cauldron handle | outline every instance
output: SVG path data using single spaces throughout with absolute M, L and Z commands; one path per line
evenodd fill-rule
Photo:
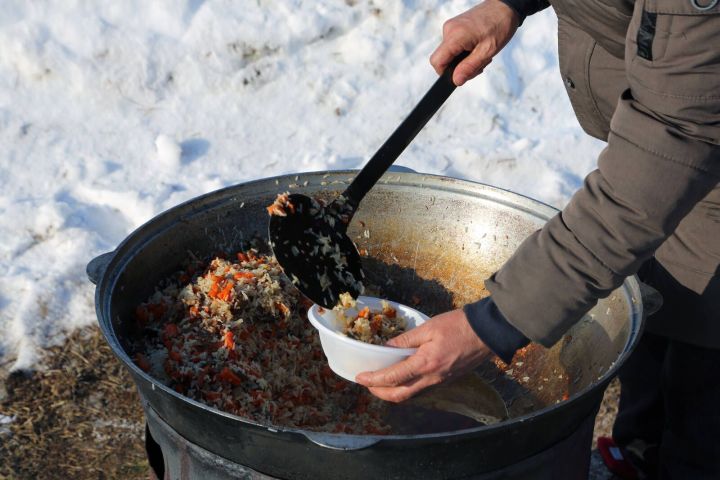
M 363 449 L 374 445 L 380 441 L 378 437 L 367 436 L 369 437 L 353 435 L 331 434 L 319 432 L 309 432 L 302 432 L 309 440 L 318 445 L 329 449 L 346 451 Z
M 640 290 L 644 317 L 646 318 L 655 313 L 662 307 L 664 301 L 662 296 L 659 291 L 643 282 L 638 282 Z
M 87 264 L 86 271 L 88 278 L 92 283 L 96 285 L 102 277 L 104 273 L 107 266 L 113 257 L 115 253 L 114 251 L 104 253 L 96 257 Z

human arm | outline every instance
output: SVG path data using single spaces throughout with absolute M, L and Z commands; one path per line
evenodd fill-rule
M 443 26 L 443 40 L 430 57 L 431 64 L 439 75 L 443 72 L 456 56 L 465 51 L 471 53 L 455 69 L 453 76 L 453 82 L 459 86 L 478 75 L 491 61 L 493 56 L 501 50 L 513 36 L 521 21 L 521 17 L 516 11 L 501 0 L 486 0 L 469 10 L 457 16 L 446 21 Z
M 637 41 L 641 12 L 636 12 L 628 37 L 626 57 L 630 89 L 623 93 L 612 121 L 608 145 L 599 158 L 598 169 L 591 173 L 563 211 L 525 241 L 511 258 L 486 284 L 501 315 L 514 329 L 549 348 L 601 298 L 606 296 L 621 284 L 625 277 L 634 273 L 672 233 L 688 212 L 720 182 L 720 51 L 707 47 L 720 27 L 720 15 L 698 17 L 689 15 L 674 19 L 672 24 L 678 34 L 662 38 L 665 45 L 656 45 L 656 51 L 665 53 L 650 60 L 637 58 Z M 411 392 L 384 387 L 382 399 L 401 398 L 398 394 Z M 487 325 L 483 315 L 474 315 L 470 307 L 468 322 Z M 423 377 L 414 377 L 415 385 L 423 382 Z M 426 371 L 423 376 L 432 377 L 436 372 Z
M 588 175 L 581 190 L 576 193 L 562 212 L 524 242 L 515 254 L 486 284 L 499 308 L 510 323 L 533 340 L 550 347 L 587 311 L 616 288 L 661 246 L 698 202 L 717 186 L 720 179 L 720 72 L 720 51 L 706 47 L 720 27 L 720 14 L 697 15 L 689 4 L 681 16 L 659 10 L 651 13 L 657 16 L 658 25 L 669 31 L 655 37 L 642 35 L 643 19 L 648 17 L 641 4 L 637 6 L 626 40 L 626 70 L 629 89 L 622 94 L 612 119 L 607 148 L 600 154 L 598 169 Z
M 417 353 L 397 364 L 377 372 L 365 372 L 357 376 L 358 383 L 368 387 L 373 394 L 385 400 L 397 402 L 406 400 L 425 388 L 440 383 L 452 376 L 458 376 L 474 369 L 493 353 L 501 357 L 504 361 L 509 362 L 516 350 L 529 343 L 528 339 L 520 332 L 509 324 L 498 311 L 491 298 L 488 297 L 470 306 L 444 313 L 432 318 L 420 326 L 390 340 L 387 345 L 402 348 L 418 348 Z M 483 321 L 473 323 L 468 320 L 468 314 Z
M 500 0 L 514 10 L 519 15 L 521 25 L 526 17 L 534 14 L 550 6 L 548 0 Z
M 452 81 L 459 86 L 478 75 L 490 63 L 492 59 L 510 40 L 525 17 L 549 6 L 546 0 L 486 0 L 469 10 L 445 22 L 443 26 L 443 40 L 430 57 L 430 61 L 438 74 L 442 73 L 456 56 L 465 50 L 471 53 L 456 67 Z

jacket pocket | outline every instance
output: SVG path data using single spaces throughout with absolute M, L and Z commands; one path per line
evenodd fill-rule
M 624 60 L 614 56 L 604 49 L 601 45 L 597 44 L 593 50 L 588 64 L 588 82 L 592 98 L 596 109 L 602 117 L 602 125 L 604 132 L 602 139 L 606 138 L 610 129 L 610 123 L 615 111 L 621 94 L 629 87 L 626 73 Z
M 661 59 L 667 54 L 667 47 L 681 42 L 685 37 L 688 29 L 700 27 L 707 20 L 704 16 L 720 15 L 720 0 L 645 0 L 643 7 L 638 33 L 635 38 L 637 42 L 637 51 L 640 57 L 648 60 Z M 712 44 L 706 46 L 712 49 Z
M 578 121 L 585 132 L 592 136 L 606 141 L 609 130 L 608 123 L 599 110 L 597 104 L 594 99 L 590 83 L 590 66 L 597 43 L 585 32 L 575 25 L 573 21 L 563 16 L 558 16 L 558 44 L 560 71 L 565 88 Z
M 646 0 L 637 2 L 626 40 L 626 68 L 633 95 L 639 102 L 658 114 L 671 118 L 682 129 L 693 137 L 720 145 L 720 49 L 718 45 L 720 30 L 720 0 Z

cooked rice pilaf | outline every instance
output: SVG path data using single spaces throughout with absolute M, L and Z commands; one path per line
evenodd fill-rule
M 372 310 L 367 306 L 357 311 L 356 300 L 348 293 L 342 293 L 338 305 L 332 310 L 343 327 L 343 333 L 349 337 L 367 343 L 378 345 L 383 345 L 390 339 L 406 331 L 407 325 L 406 319 L 398 315 L 396 309 L 390 306 L 388 302 L 382 301 L 382 309 L 377 311 Z
M 140 333 L 134 346 L 134 360 L 140 368 L 182 394 L 216 408 L 264 424 L 334 432 L 361 434 L 387 434 L 391 429 L 383 420 L 385 405 L 365 389 L 335 375 L 328 367 L 316 332 L 305 318 L 310 304 L 283 274 L 274 257 L 262 255 L 254 250 L 237 253 L 237 261 L 217 257 L 208 264 L 195 260 L 171 278 L 135 311 Z
M 282 248 L 288 248 L 294 260 L 288 264 L 282 253 L 278 256 L 286 269 L 296 262 L 295 257 L 299 257 L 303 265 L 295 273 L 303 272 L 298 278 L 290 267 L 290 275 L 294 283 L 306 292 L 312 291 L 306 280 L 314 277 L 320 287 L 321 293 L 316 293 L 318 297 L 322 296 L 326 306 L 335 304 L 339 293 L 336 289 L 347 289 L 361 295 L 366 287 L 363 283 L 364 274 L 360 268 L 355 274 L 353 266 L 352 248 L 345 241 L 345 229 L 339 227 L 335 230 L 335 225 L 348 224 L 352 215 L 352 208 L 342 194 L 328 204 L 321 198 L 306 197 L 307 202 L 301 201 L 297 204 L 293 203 L 289 191 L 277 195 L 272 204 L 265 208 L 271 217 L 295 217 L 297 213 L 302 223 L 292 225 L 296 230 L 292 237 L 282 239 Z M 307 208 L 308 212 L 303 212 L 303 208 Z

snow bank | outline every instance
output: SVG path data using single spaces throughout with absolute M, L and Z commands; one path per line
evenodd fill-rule
M 110 250 L 135 227 L 161 211 L 194 196 L 242 181 L 290 172 L 361 167 L 436 78 L 427 58 L 439 41 L 443 21 L 471 6 L 471 1 L 418 0 L 406 2 L 371 0 L 144 1 L 36 2 L 5 0 L 0 9 L 0 218 L 0 363 L 28 369 L 36 362 L 38 349 L 62 340 L 64 332 L 95 322 L 91 286 L 85 279 L 84 266 L 95 255 Z M 471 179 L 519 191 L 560 207 L 593 166 L 601 145 L 584 135 L 574 119 L 557 70 L 555 19 L 550 11 L 528 19 L 512 42 L 480 78 L 459 89 L 398 161 L 419 171 Z

